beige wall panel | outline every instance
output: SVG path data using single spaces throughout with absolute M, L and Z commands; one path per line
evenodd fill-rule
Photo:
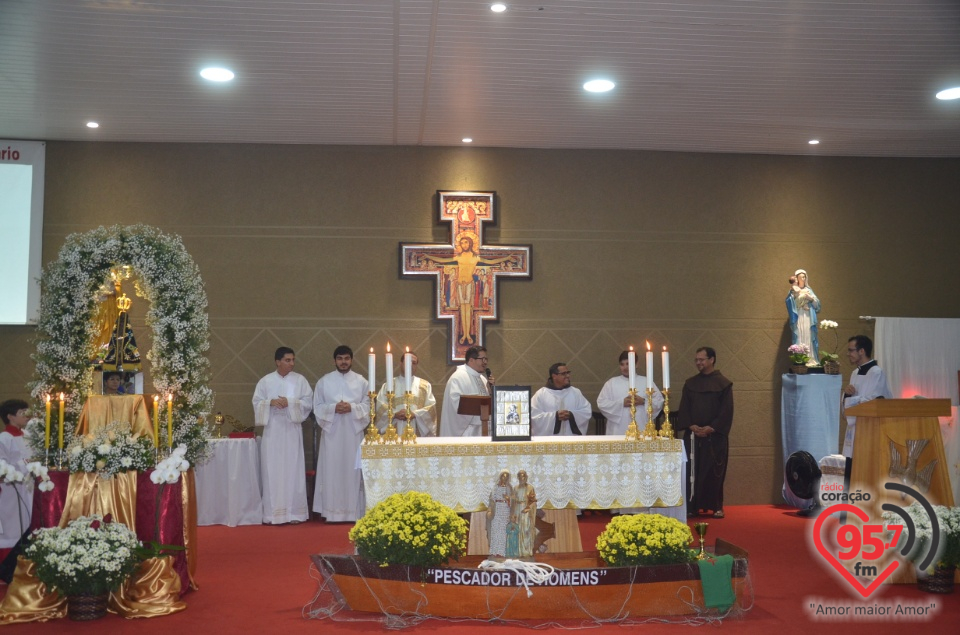
M 501 383 L 541 386 L 550 363 L 568 361 L 576 384 L 593 403 L 605 380 L 617 373 L 617 355 L 630 343 L 640 350 L 645 339 L 672 350 L 672 410 L 677 410 L 683 379 L 696 371 L 691 360 L 698 345 L 717 348 L 720 368 L 735 384 L 736 408 L 727 499 L 730 503 L 777 503 L 782 477 L 779 424 L 780 374 L 786 370 L 785 279 L 798 267 L 806 268 L 823 305 L 821 316 L 841 323 L 839 350 L 848 336 L 873 329 L 859 315 L 957 317 L 960 300 L 935 282 L 960 278 L 954 238 L 960 234 L 960 160 L 826 158 L 607 151 L 558 151 L 461 148 L 268 146 L 260 145 L 102 144 L 50 142 L 47 149 L 44 261 L 54 258 L 67 234 L 103 225 L 145 223 L 180 235 L 200 268 L 208 293 L 212 335 L 210 356 L 217 409 L 252 424 L 250 396 L 258 378 L 273 369 L 273 350 L 283 344 L 297 350 L 298 370 L 312 382 L 333 368 L 331 351 L 340 342 L 353 346 L 357 372 L 365 373 L 368 347 L 411 345 L 420 355 L 420 369 L 439 395 L 453 368 L 447 365 L 447 323 L 433 321 L 433 283 L 398 278 L 398 242 L 449 241 L 448 228 L 436 224 L 435 193 L 438 189 L 496 190 L 498 194 L 498 224 L 484 231 L 487 243 L 533 245 L 533 279 L 500 281 L 500 323 L 486 327 L 492 368 Z M 0 327 L 0 351 L 6 361 L 0 380 L 5 395 L 24 395 L 32 372 L 30 327 Z M 150 348 L 140 302 L 133 315 L 141 350 Z M 832 334 L 825 334 L 820 344 L 833 348 Z M 654 372 L 661 385 L 659 354 Z

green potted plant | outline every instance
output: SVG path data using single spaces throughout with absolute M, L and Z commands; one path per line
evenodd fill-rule
M 791 363 L 791 369 L 794 374 L 807 374 L 807 363 L 810 359 L 810 348 L 804 344 L 792 344 L 787 350 Z

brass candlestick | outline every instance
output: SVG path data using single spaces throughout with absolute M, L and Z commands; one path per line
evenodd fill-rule
M 636 421 L 636 396 L 637 392 L 635 388 L 631 388 L 629 391 L 631 420 L 626 431 L 625 438 L 627 440 L 639 440 L 639 433 Z
M 412 394 L 409 390 L 405 392 L 404 400 L 405 406 L 406 425 L 401 439 L 403 444 L 416 444 L 417 434 L 416 435 L 415 425 L 411 425 L 412 415 L 411 406 Z
M 371 390 L 368 394 L 370 401 L 370 423 L 366 430 L 363 442 L 364 445 L 383 443 L 379 432 L 375 424 L 376 414 L 376 393 Z
M 652 439 L 656 437 L 657 433 L 653 418 L 652 395 L 652 388 L 648 387 L 646 390 L 646 400 L 647 422 L 643 435 L 644 438 Z
M 699 537 L 700 549 L 696 557 L 699 560 L 703 560 L 709 558 L 709 556 L 705 550 L 705 537 L 709 524 L 706 522 L 698 522 L 693 525 Z
M 383 436 L 381 442 L 389 444 L 396 444 L 400 443 L 400 439 L 397 433 L 396 427 L 393 423 L 394 405 L 394 400 L 395 394 L 392 390 L 387 392 L 388 403 L 388 407 L 387 411 L 390 418 Z
M 664 423 L 660 431 L 660 436 L 666 438 L 674 438 L 674 432 L 669 416 L 670 411 L 669 408 L 669 389 L 665 388 L 662 392 L 664 399 L 663 411 L 665 416 Z

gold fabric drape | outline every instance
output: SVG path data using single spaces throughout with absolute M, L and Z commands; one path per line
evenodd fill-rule
M 20 623 L 63 618 L 67 615 L 67 599 L 54 591 L 48 593 L 46 586 L 36 575 L 36 564 L 20 555 L 17 561 L 17 566 L 12 580 L 5 596 L 0 603 L 0 624 Z
M 137 472 L 131 471 L 117 474 L 110 479 L 103 479 L 96 473 L 77 472 L 70 475 L 65 506 L 58 526 L 63 528 L 71 521 L 82 516 L 97 514 L 104 516 L 111 513 L 114 521 L 127 525 L 131 530 L 136 531 Z
M 119 590 L 111 593 L 108 604 L 108 610 L 126 619 L 147 618 L 168 615 L 179 612 L 187 608 L 185 603 L 180 601 L 181 581 L 173 566 L 173 559 L 169 557 L 145 559 Z
M 94 433 L 101 428 L 115 421 L 125 422 L 129 423 L 132 431 L 153 438 L 153 428 L 146 402 L 143 395 L 90 395 L 84 405 L 76 431 L 78 436 Z

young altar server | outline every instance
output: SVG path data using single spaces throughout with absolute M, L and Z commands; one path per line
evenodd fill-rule
M 0 560 L 3 564 L 0 568 L 0 578 L 9 583 L 16 563 L 16 555 L 11 552 L 20 540 L 23 534 L 29 531 L 33 506 L 34 482 L 31 477 L 20 483 L 3 483 L 0 487 Z M 27 471 L 26 465 L 32 454 L 26 443 L 23 430 L 29 420 L 29 404 L 17 398 L 0 403 L 0 418 L 6 426 L 0 434 L 0 457 L 21 473 L 26 475 Z

